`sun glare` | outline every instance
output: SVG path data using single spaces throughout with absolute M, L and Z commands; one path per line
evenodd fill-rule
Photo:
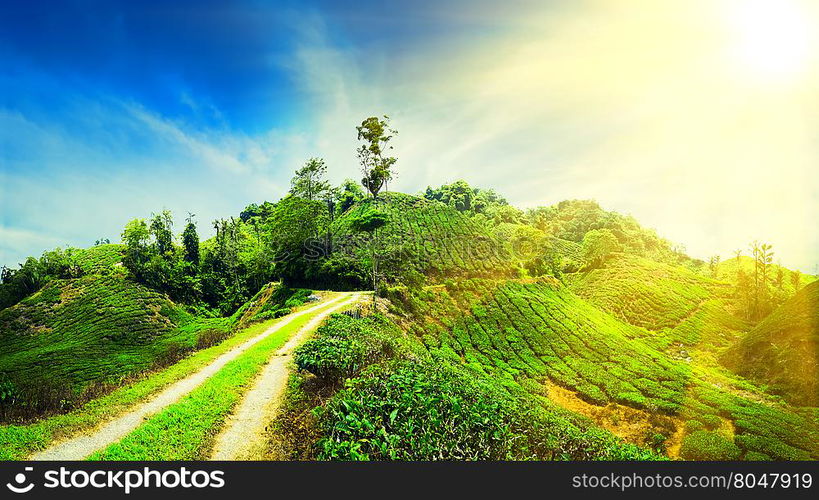
M 730 15 L 735 33 L 738 56 L 746 68 L 765 79 L 778 80 L 787 80 L 806 72 L 815 56 L 815 20 L 811 19 L 809 10 L 797 0 L 744 0 L 737 3 Z

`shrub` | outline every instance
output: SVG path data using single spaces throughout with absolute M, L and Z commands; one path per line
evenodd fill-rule
M 336 460 L 492 460 L 559 459 L 581 460 L 595 458 L 613 460 L 644 460 L 658 458 L 650 452 L 621 442 L 608 433 L 599 429 L 583 430 L 563 417 L 552 413 L 525 396 L 519 398 L 491 380 L 448 364 L 437 362 L 403 362 L 388 366 L 383 364 L 374 366 L 348 382 L 345 388 L 334 396 L 319 415 L 323 436 L 317 444 L 318 458 Z
M 379 320 L 370 318 L 355 319 L 345 315 L 339 314 L 333 316 L 317 330 L 315 338 L 305 343 L 296 350 L 294 357 L 296 366 L 328 381 L 336 381 L 353 376 L 365 367 L 378 360 L 391 355 L 395 347 L 394 343 L 380 332 L 376 325 Z
M 699 460 L 703 461 L 712 460 L 735 460 L 739 458 L 741 451 L 737 445 L 731 440 L 726 439 L 723 435 L 715 432 L 699 430 L 688 435 L 684 438 L 680 452 L 681 457 L 687 460 Z
M 701 421 L 697 420 L 688 420 L 685 425 L 685 431 L 690 434 L 696 431 L 704 430 L 705 426 Z

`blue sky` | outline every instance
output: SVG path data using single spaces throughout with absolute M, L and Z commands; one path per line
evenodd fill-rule
M 394 187 L 409 192 L 460 178 L 497 189 L 521 207 L 548 204 L 568 198 L 595 198 L 608 208 L 630 213 L 702 257 L 743 247 L 754 238 L 773 241 L 783 262 L 811 272 L 819 254 L 819 236 L 814 229 L 819 193 L 813 164 L 819 152 L 813 136 L 819 117 L 812 90 L 817 82 L 814 29 L 817 14 L 794 0 L 795 15 L 781 9 L 784 2 L 758 1 L 763 25 L 735 0 L 647 1 L 551 1 L 277 2 L 247 1 L 148 2 L 3 2 L 0 39 L 0 264 L 11 264 L 59 245 L 87 246 L 102 236 L 117 241 L 124 222 L 169 207 L 181 222 L 186 212 L 194 212 L 206 237 L 212 219 L 236 214 L 249 203 L 283 196 L 292 173 L 309 155 L 326 157 L 332 181 L 359 177 L 354 155 L 356 122 L 372 114 L 390 114 L 400 134 L 395 140 L 400 172 Z M 785 38 L 786 44 L 766 56 L 756 44 L 779 18 L 782 33 L 800 33 L 791 18 L 809 19 L 805 38 Z

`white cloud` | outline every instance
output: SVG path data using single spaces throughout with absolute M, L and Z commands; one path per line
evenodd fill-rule
M 553 7 L 543 4 L 502 16 L 493 33 L 450 45 L 437 38 L 396 53 L 336 48 L 324 38 L 320 19 L 305 27 L 293 71 L 314 104 L 315 137 L 332 170 L 356 173 L 353 126 L 367 115 L 389 113 L 400 133 L 395 141 L 399 172 L 394 188 L 409 191 L 460 178 L 497 189 L 525 207 L 572 198 L 594 197 L 608 208 L 630 213 L 665 236 L 683 243 L 695 256 L 724 255 L 756 238 L 773 242 L 784 263 L 811 271 L 819 253 L 811 214 L 819 213 L 819 183 L 814 166 L 819 150 L 813 135 L 819 123 L 813 90 L 818 80 L 809 76 L 788 86 L 773 87 L 739 72 L 731 58 L 731 35 L 725 16 L 736 3 L 699 0 L 661 2 L 596 0 Z M 470 12 L 469 23 L 482 18 L 480 13 Z M 453 23 L 463 22 L 462 15 L 452 13 Z
M 224 130 L 197 130 L 184 123 L 172 121 L 135 103 L 102 98 L 92 101 L 78 98 L 70 105 L 78 117 L 67 126 L 56 120 L 47 122 L 15 112 L 0 110 L 0 143 L 4 144 L 0 173 L 0 263 L 18 262 L 30 255 L 39 255 L 43 250 L 66 245 L 87 246 L 101 236 L 117 242 L 123 225 L 132 217 L 144 217 L 164 208 L 172 209 L 180 223 L 187 212 L 196 213 L 201 235 L 210 235 L 212 219 L 234 216 L 248 203 L 281 197 L 288 186 L 290 168 L 282 169 L 281 164 L 293 164 L 291 155 L 300 153 L 304 141 L 301 136 L 274 130 L 256 138 Z
M 114 237 L 127 219 L 163 208 L 196 212 L 204 229 L 212 218 L 235 214 L 247 203 L 283 196 L 293 170 L 311 155 L 327 158 L 332 180 L 359 178 L 354 126 L 367 116 L 389 113 L 399 133 L 395 140 L 399 174 L 392 188 L 411 192 L 460 178 L 499 190 L 515 203 L 528 207 L 569 198 L 595 197 L 607 208 L 627 212 L 700 256 L 728 252 L 756 238 L 772 241 L 784 263 L 812 272 L 819 250 L 813 217 L 819 210 L 819 183 L 814 167 L 819 150 L 814 138 L 819 120 L 815 97 L 818 69 L 790 85 L 757 81 L 737 70 L 724 17 L 734 3 L 730 0 L 633 1 L 591 0 L 559 3 L 532 2 L 510 10 L 488 5 L 463 10 L 435 4 L 424 15 L 453 25 L 452 33 L 440 33 L 388 51 L 377 43 L 356 46 L 332 41 L 326 23 L 318 14 L 299 12 L 293 23 L 296 49 L 288 60 L 273 60 L 290 71 L 309 111 L 289 128 L 251 136 L 228 128 L 201 129 L 162 116 L 137 104 L 101 98 L 75 103 L 76 121 L 70 129 L 0 110 L 0 141 L 7 159 L 0 174 L 4 228 L 59 235 L 53 243 L 85 244 L 101 236 Z M 43 250 L 33 238 L 28 247 L 0 256 L 3 261 Z M 189 108 L 219 115 L 218 111 L 183 94 Z

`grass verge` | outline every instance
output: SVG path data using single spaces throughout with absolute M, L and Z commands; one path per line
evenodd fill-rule
M 133 406 L 158 392 L 167 386 L 196 372 L 226 352 L 276 324 L 282 321 L 288 321 L 288 316 L 258 323 L 240 331 L 220 344 L 201 350 L 171 366 L 160 371 L 148 374 L 131 384 L 122 387 L 100 398 L 91 401 L 73 412 L 48 418 L 28 425 L 8 425 L 0 426 L 0 460 L 21 460 L 34 453 L 45 448 L 54 441 L 97 426 L 100 422 L 108 420 L 126 411 Z
M 314 314 L 297 318 L 281 329 L 257 344 L 227 365 L 215 375 L 178 402 L 155 415 L 119 442 L 91 456 L 89 460 L 202 460 L 207 458 L 222 424 L 246 391 L 250 389 L 253 380 L 270 358 L 274 351 L 279 348 L 295 333 L 327 308 L 323 308 Z

